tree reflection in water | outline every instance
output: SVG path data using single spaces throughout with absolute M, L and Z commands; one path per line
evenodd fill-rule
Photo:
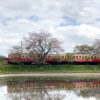
M 38 81 L 39 82 L 26 82 L 22 83 L 18 82 L 8 82 L 8 91 L 9 95 L 12 99 L 13 100 L 22 100 L 22 98 L 25 100 L 62 100 L 64 97 L 64 95 L 60 94 L 59 93 L 55 95 L 54 93 L 54 95 L 49 93 L 50 91 L 52 92 L 57 87 L 56 84 L 58 83 L 54 83 L 54 86 L 52 82 L 50 83 L 46 82 L 42 82 Z M 58 88 L 59 90 L 59 86 L 58 84 Z
M 100 100 L 99 97 L 100 99 L 100 89 L 99 91 L 100 86 L 100 82 L 74 82 L 58 81 L 54 81 L 50 80 L 48 81 L 44 80 L 46 81 L 8 81 L 7 84 L 7 89 L 8 95 L 6 96 L 9 96 L 9 99 L 6 100 L 76 100 L 78 98 L 84 98 L 81 100 L 91 100 L 88 98 L 92 97 L 95 98 L 92 100 Z
M 88 90 L 81 90 L 79 94 L 76 95 L 81 96 L 85 98 L 94 97 L 97 99 L 95 100 L 100 100 L 100 90 L 98 89 L 92 89 Z

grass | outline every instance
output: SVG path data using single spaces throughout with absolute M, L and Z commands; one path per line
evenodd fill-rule
M 36 66 L 38 65 L 15 65 L 7 64 L 3 64 L 1 60 L 0 62 L 0 74 L 5 74 L 18 73 L 22 73 L 37 72 L 84 72 L 82 73 L 87 72 L 100 72 L 100 66 L 96 65 L 66 65 L 68 64 L 60 65 L 44 65 L 39 68 L 39 67 Z

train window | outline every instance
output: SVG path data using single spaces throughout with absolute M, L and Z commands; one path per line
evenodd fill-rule
M 78 56 L 75 57 L 78 58 Z
M 47 58 L 47 56 L 44 57 Z
M 83 59 L 85 58 L 83 57 L 82 57 Z
M 30 56 L 27 57 L 30 58 Z
M 64 56 L 61 57 L 64 58 Z
M 91 59 L 93 59 L 93 56 L 91 56 Z
M 96 57 L 95 58 L 96 60 Z
M 81 58 L 81 56 L 78 57 Z
M 50 56 L 47 57 L 50 58 Z
M 52 56 L 52 58 L 56 58 L 56 56 Z

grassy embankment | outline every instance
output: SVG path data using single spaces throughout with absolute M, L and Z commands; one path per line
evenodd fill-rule
M 17 73 L 21 73 L 36 72 L 84 72 L 82 73 L 91 72 L 100 72 L 100 64 L 99 66 L 97 65 L 65 65 L 67 64 L 63 65 L 44 65 L 39 68 L 39 67 L 36 66 L 38 65 L 18 65 L 4 64 L 0 61 L 0 74 L 6 74 Z

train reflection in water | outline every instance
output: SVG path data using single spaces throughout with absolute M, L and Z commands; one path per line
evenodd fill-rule
M 93 81 L 89 82 L 83 81 L 73 82 L 69 82 L 57 80 L 57 81 L 52 80 L 46 81 L 48 80 L 40 81 L 41 80 L 34 81 L 36 80 L 32 81 L 33 80 L 29 81 L 8 81 L 6 85 L 7 87 L 7 96 L 6 94 L 7 100 L 81 100 L 82 97 L 82 100 L 100 100 L 99 97 L 100 99 L 100 83 L 98 80 L 97 82 Z
M 58 89 L 71 90 L 71 89 L 74 90 L 79 90 L 77 89 L 82 90 L 91 89 L 96 88 L 100 88 L 100 82 L 73 82 L 59 81 L 52 81 L 54 82 L 49 81 L 45 81 L 41 82 L 42 81 L 35 81 L 37 82 L 33 81 L 27 81 L 23 83 L 24 82 L 19 83 L 21 82 L 11 81 L 9 82 L 7 82 L 8 90 L 9 93 L 14 92 L 19 92 L 23 90 L 24 92 L 24 90 L 27 91 L 29 90 L 29 88 L 34 91 L 35 90 L 39 89 L 41 86 L 41 89 L 45 89 L 52 90 Z

